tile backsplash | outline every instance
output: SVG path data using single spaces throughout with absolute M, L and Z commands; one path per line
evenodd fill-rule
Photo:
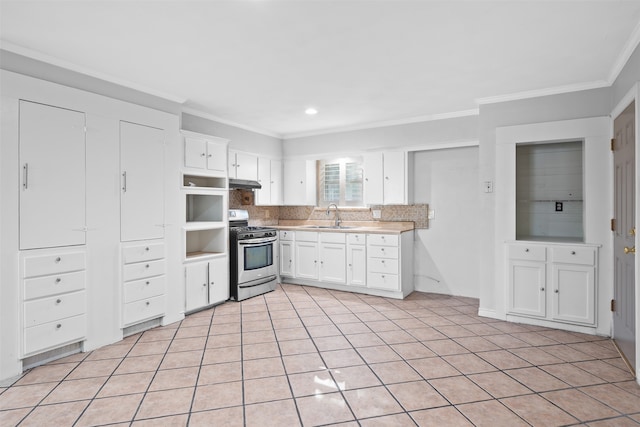
M 333 210 L 327 217 L 326 209 L 309 206 L 254 206 L 252 197 L 245 192 L 248 190 L 229 190 L 229 209 L 247 209 L 252 225 L 277 225 L 279 220 L 325 220 L 334 218 Z M 348 208 L 340 209 L 340 216 L 343 221 L 413 221 L 417 229 L 428 229 L 428 204 L 422 204 L 406 205 L 372 206 L 368 208 Z M 381 218 L 377 219 L 373 218 L 372 210 L 381 210 Z M 244 203 L 250 202 L 252 204 L 242 204 Z

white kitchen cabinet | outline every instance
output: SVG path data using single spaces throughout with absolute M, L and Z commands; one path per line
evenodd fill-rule
M 397 235 L 372 234 L 367 236 L 367 287 L 395 291 L 399 290 L 400 284 L 399 275 L 400 275 L 399 252 L 399 240 Z
M 162 317 L 165 312 L 166 263 L 165 258 L 165 248 L 163 240 L 153 240 L 124 244 L 122 250 L 122 301 L 123 307 L 122 324 L 123 328 L 151 319 Z
M 229 150 L 228 161 L 228 176 L 232 178 L 256 181 L 258 180 L 258 159 L 257 155 Z
M 349 286 L 360 287 L 366 286 L 366 276 L 367 272 L 366 267 L 366 234 L 350 233 L 347 236 L 347 244 L 346 248 L 347 252 L 346 256 L 347 270 L 346 284 Z
M 411 198 L 409 190 L 410 162 L 410 154 L 402 151 L 385 151 L 387 152 L 369 153 L 365 154 L 363 163 L 364 173 L 363 189 L 365 204 L 369 205 L 382 204 L 388 205 L 395 204 L 411 204 Z
M 185 265 L 185 291 L 186 295 L 185 304 L 185 311 L 189 312 L 195 310 L 211 305 L 220 303 L 226 301 L 229 297 L 228 266 L 227 256 L 219 257 L 207 262 L 198 262 Z
M 262 185 L 262 189 L 256 190 L 255 205 L 282 205 L 283 201 L 282 196 L 282 164 L 281 160 L 258 157 L 258 182 Z
M 279 274 L 284 277 L 295 277 L 295 232 L 291 231 L 283 230 L 279 232 L 279 256 L 280 262 L 279 267 L 280 269 Z
M 86 293 L 86 255 L 84 250 L 72 249 L 59 249 L 39 251 L 26 251 L 21 254 L 22 272 L 23 317 L 22 334 L 22 356 L 26 357 L 75 342 L 84 340 L 87 328 L 86 315 L 87 308 Z
M 182 131 L 184 138 L 184 164 L 185 168 L 195 169 L 218 176 L 226 176 L 227 172 L 227 148 L 228 140 L 221 138 L 206 135 L 202 135 L 186 131 Z
M 530 242 L 521 242 L 508 244 L 509 269 L 508 278 L 509 282 L 507 314 L 536 318 L 551 322 L 558 322 L 589 326 L 596 326 L 595 311 L 597 256 L 597 248 L 589 245 L 572 245 Z
M 343 233 L 319 233 L 319 258 L 320 262 L 319 271 L 319 280 L 323 282 L 327 282 L 339 284 L 346 284 L 346 235 Z
M 308 241 L 300 240 L 298 236 L 295 243 L 295 278 L 305 279 L 318 280 L 318 245 L 317 241 Z
M 139 124 L 120 121 L 120 156 L 121 178 L 121 241 L 126 242 L 160 238 L 164 238 L 164 130 Z
M 19 104 L 19 160 L 21 169 L 19 199 L 19 249 L 29 249 L 81 245 L 85 244 L 86 211 L 85 206 L 85 113 L 21 100 Z
M 303 205 L 311 205 L 315 206 L 317 202 L 316 193 L 316 162 L 311 160 L 285 160 L 283 176 L 284 186 L 283 204 L 296 206 Z

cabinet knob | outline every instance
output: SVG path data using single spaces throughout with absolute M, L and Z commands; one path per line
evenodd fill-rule
M 56 302 L 56 304 L 59 304 L 63 301 L 61 299 L 57 299 Z
M 57 324 L 56 327 L 56 329 L 59 329 L 63 326 L 61 324 Z
M 529 249 L 527 248 L 526 247 L 525 252 L 529 252 Z
M 557 289 L 554 290 L 555 293 L 559 293 L 559 290 Z
M 214 284 L 213 280 L 210 284 L 211 285 L 213 286 Z
M 148 300 L 146 303 L 146 306 L 149 306 L 150 304 L 150 303 Z
M 543 291 L 546 289 L 543 287 L 539 290 Z
M 571 255 L 576 255 L 576 252 L 575 251 L 571 251 Z
M 210 154 L 206 157 L 210 157 L 208 158 L 212 157 L 212 154 Z
M 205 153 L 201 153 L 201 157 L 205 157 L 207 155 Z
M 145 251 L 149 251 L 151 249 L 149 247 L 145 247 Z
M 385 262 L 385 260 L 381 260 L 381 263 L 384 264 Z
M 204 282 L 203 287 L 206 287 L 207 285 L 207 283 L 205 283 Z
M 150 268 L 150 266 L 151 265 L 147 264 L 146 263 L 145 268 Z
M 385 177 L 385 180 L 389 180 L 389 177 Z
M 61 257 L 57 257 L 55 260 L 56 264 L 57 263 L 61 262 Z
M 56 284 L 60 283 L 62 279 L 60 278 L 56 278 L 55 281 Z
M 146 281 L 145 285 L 149 285 L 150 283 L 150 281 Z
M 348 264 L 349 267 L 352 267 L 352 264 Z

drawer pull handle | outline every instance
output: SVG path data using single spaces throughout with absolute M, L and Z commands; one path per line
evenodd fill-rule
M 59 304 L 63 301 L 61 299 L 57 299 L 56 302 L 58 304 Z
M 576 252 L 575 251 L 571 251 L 571 255 L 576 255 Z
M 151 265 L 147 264 L 146 263 L 145 268 L 150 268 L 150 266 Z
M 529 249 L 527 248 L 526 247 L 525 252 L 529 252 Z
M 627 254 L 635 254 L 635 246 L 634 246 L 630 248 L 628 247 L 624 247 L 624 253 Z
M 61 257 L 57 257 L 55 260 L 56 264 L 57 263 L 61 262 Z
M 57 324 L 56 327 L 56 329 L 59 329 L 63 326 L 61 324 Z
M 62 279 L 58 277 L 57 279 L 56 277 L 55 283 L 58 284 L 60 283 Z
M 150 283 L 150 281 L 146 281 L 145 284 L 145 285 L 149 285 Z
M 147 300 L 146 305 L 149 306 L 150 304 L 149 300 L 148 302 Z
M 147 247 L 146 246 L 145 251 L 149 251 L 150 249 L 151 248 Z
M 385 262 L 385 260 L 381 260 L 381 263 L 384 264 Z
M 381 275 L 381 276 L 384 280 L 385 276 L 385 275 Z

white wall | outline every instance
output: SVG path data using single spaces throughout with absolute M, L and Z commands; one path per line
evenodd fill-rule
M 472 297 L 479 297 L 478 275 L 479 267 L 478 251 L 480 246 L 479 238 L 482 225 L 478 213 L 480 194 L 478 190 L 478 147 L 468 147 L 414 152 L 414 199 L 416 203 L 429 203 L 429 209 L 435 210 L 435 218 L 429 222 L 429 229 L 417 230 L 414 256 L 415 288 L 420 291 Z

